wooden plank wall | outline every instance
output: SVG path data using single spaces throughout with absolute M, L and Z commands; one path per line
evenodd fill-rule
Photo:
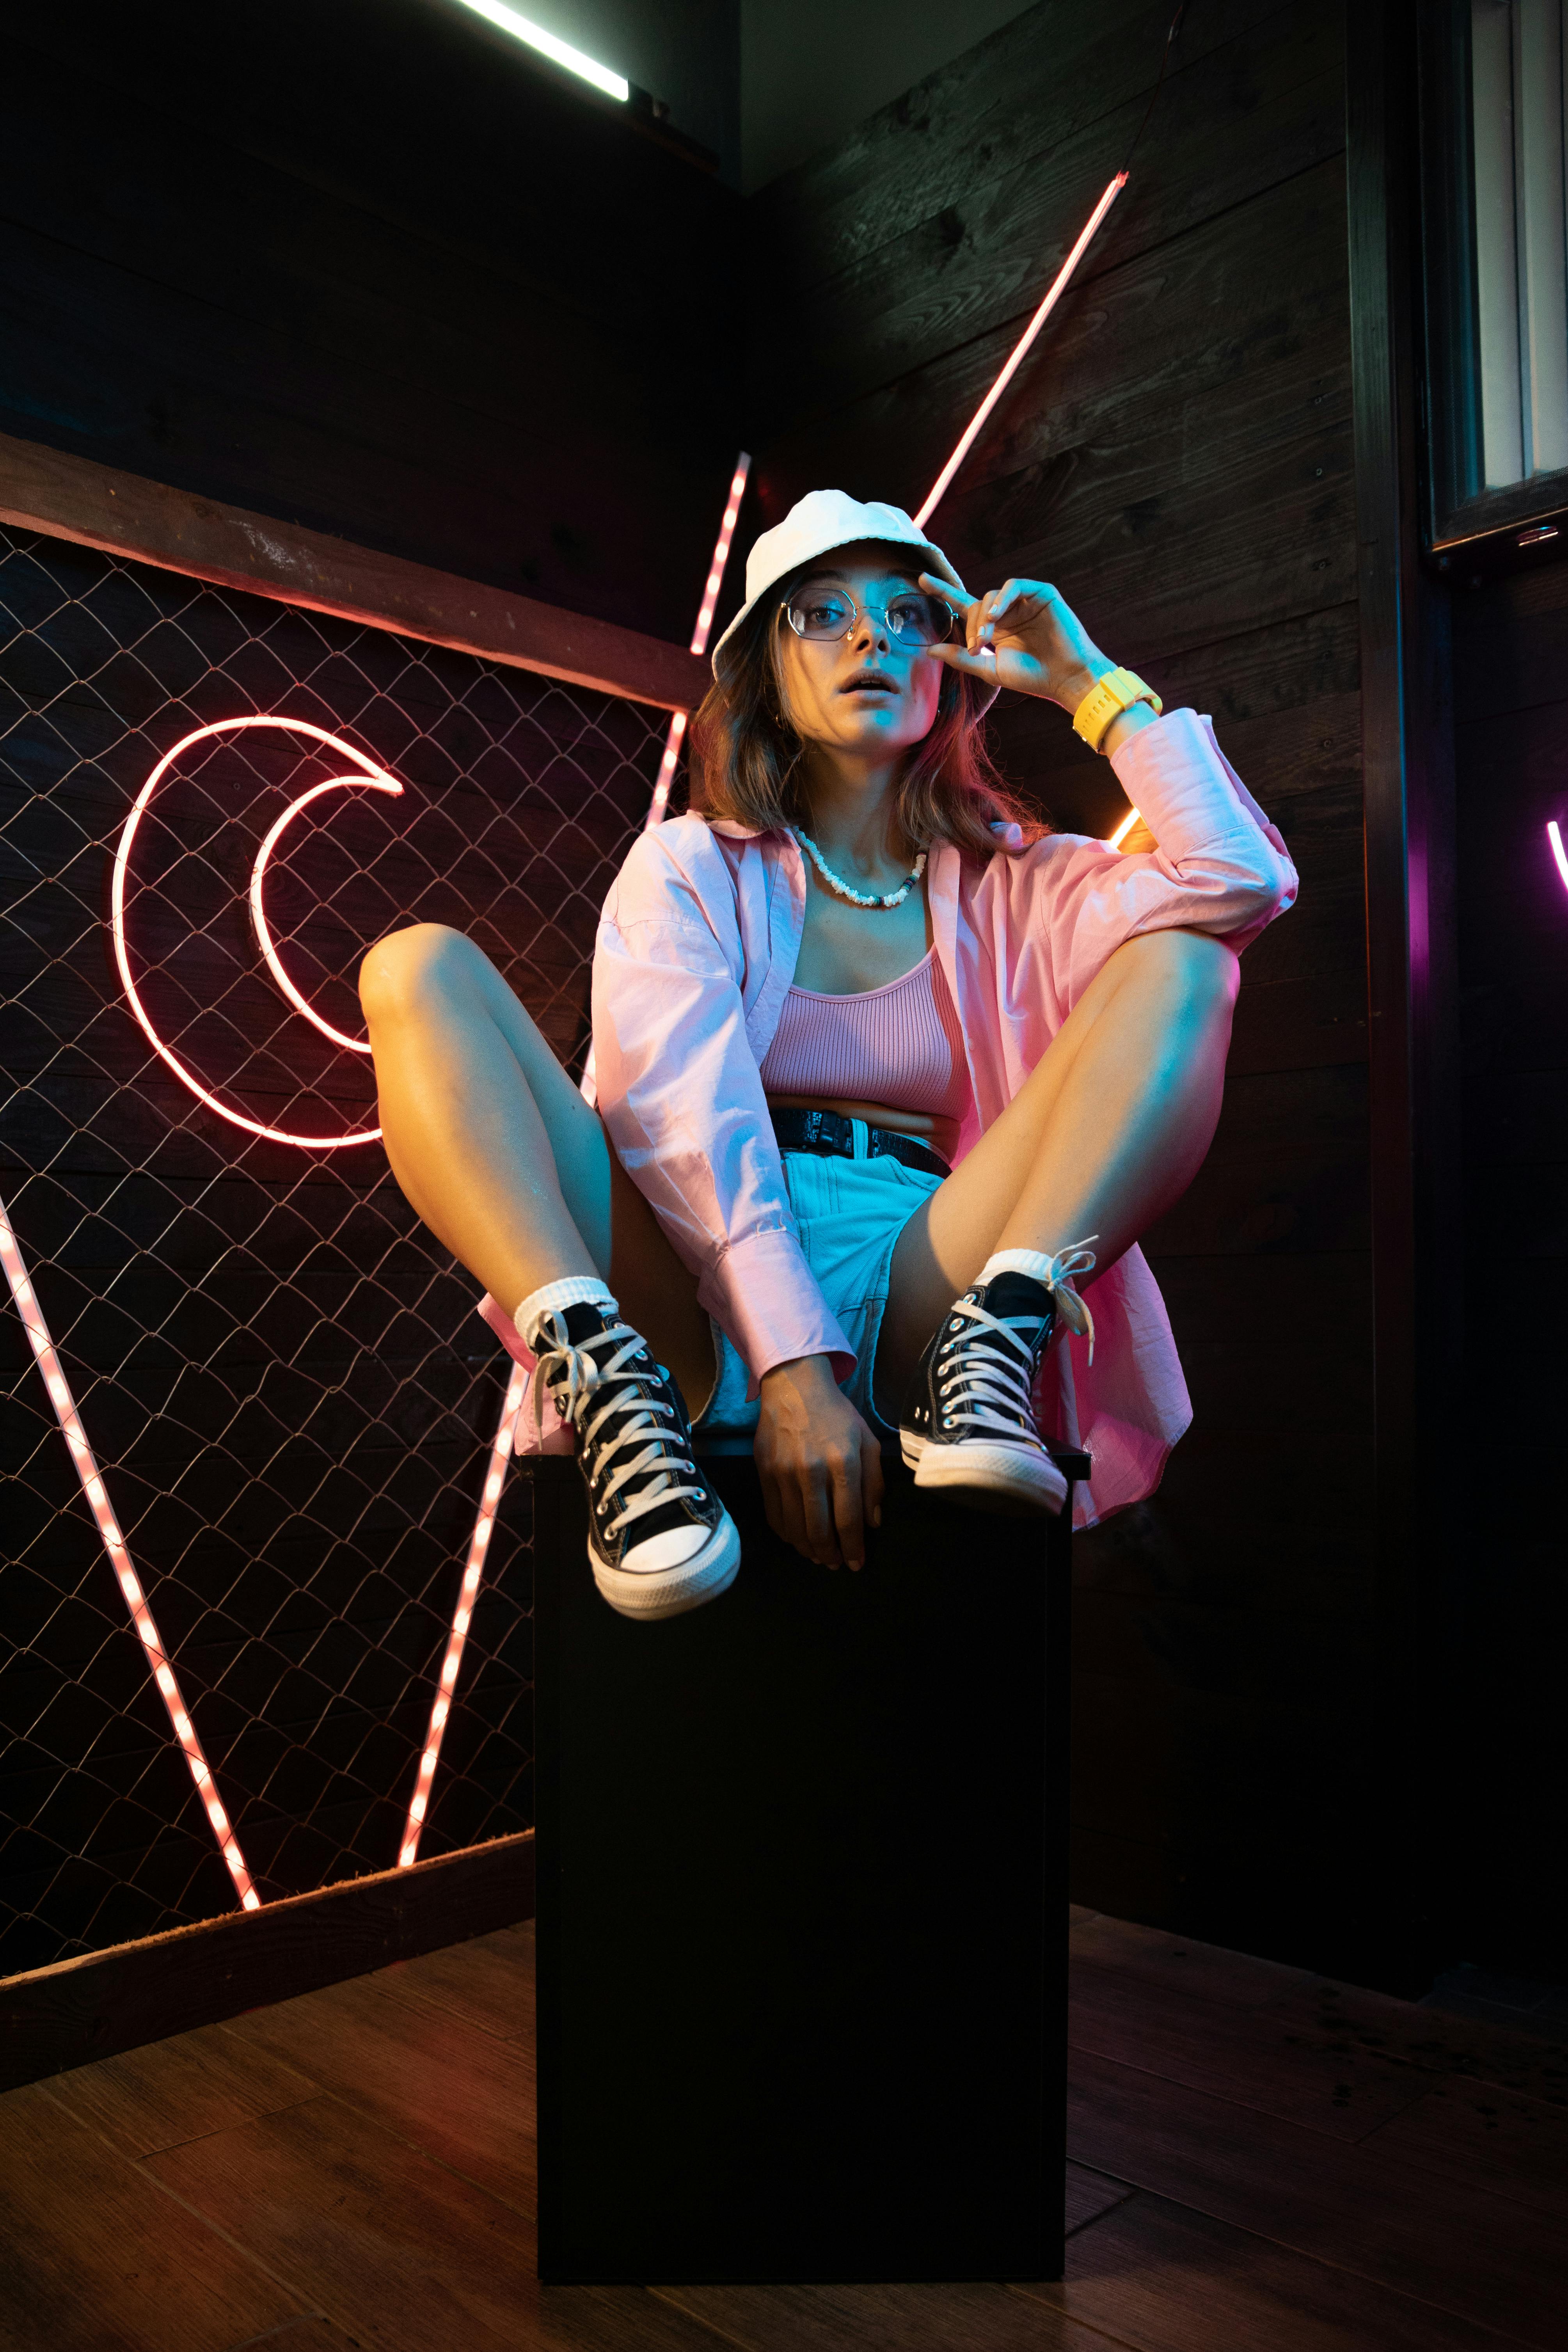
M 1568 1742 L 1560 1688 L 1568 1633 L 1562 1490 L 1564 1318 L 1568 1312 L 1568 901 L 1547 846 L 1546 821 L 1568 824 L 1568 562 L 1522 577 L 1455 586 L 1453 619 L 1465 1166 L 1466 1365 L 1485 1379 L 1485 1393 L 1463 1399 L 1460 1415 L 1498 1441 L 1495 1473 L 1471 1498 L 1455 1646 L 1467 1666 L 1449 1791 L 1465 1957 L 1561 1983 L 1568 1953 L 1568 1885 L 1561 1864 L 1561 1826 L 1568 1808 Z
M 1352 1831 L 1368 1755 L 1371 1448 L 1363 901 L 1341 17 L 1305 0 L 1215 0 L 1191 10 L 1123 194 L 1079 278 L 932 523 L 973 585 L 1021 574 L 1056 580 L 1105 645 L 1178 700 L 1213 713 L 1230 755 L 1289 840 L 1303 877 L 1302 904 L 1247 954 L 1223 1124 L 1205 1170 L 1149 1243 L 1182 1347 L 1197 1416 L 1156 1500 L 1080 1548 L 1076 1895 L 1094 1907 L 1352 1972 L 1367 1959 Z M 1170 10 L 1163 0 L 1046 0 L 752 203 L 768 241 L 752 347 L 761 501 L 770 520 L 819 482 L 916 507 L 1145 113 Z M 1003 763 L 1063 827 L 1105 834 L 1126 805 L 1048 706 L 1017 705 L 995 722 Z
M 0 37 L 0 427 L 179 488 L 684 643 L 689 632 L 739 436 L 737 347 L 722 313 L 741 199 L 570 77 L 557 74 L 448 0 L 240 0 L 220 8 L 184 0 L 129 11 L 106 0 L 60 0 L 47 10 L 9 11 Z

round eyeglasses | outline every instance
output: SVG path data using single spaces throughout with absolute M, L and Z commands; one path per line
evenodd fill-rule
M 947 640 L 956 615 L 942 599 L 912 590 L 891 598 L 886 605 L 858 605 L 847 592 L 824 588 L 798 592 L 780 606 L 791 628 L 801 637 L 815 642 L 839 642 L 848 636 L 863 614 L 883 621 L 891 642 L 905 650 L 921 649 Z

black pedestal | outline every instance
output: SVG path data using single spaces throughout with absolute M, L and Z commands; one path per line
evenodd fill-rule
M 540 2272 L 549 2281 L 1041 2279 L 1062 2274 L 1066 2018 L 1068 1526 L 989 1518 L 923 1496 L 897 1467 L 868 1566 L 858 1574 L 814 1569 L 768 1533 L 750 1459 L 708 1462 L 743 1538 L 738 1583 L 715 1603 L 658 1625 L 628 1623 L 597 1598 L 585 1557 L 585 1501 L 574 1462 L 534 1463 L 537 1646 Z

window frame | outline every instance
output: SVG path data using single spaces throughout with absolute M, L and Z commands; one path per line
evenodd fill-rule
M 1492 572 L 1539 560 L 1542 551 L 1568 553 L 1568 467 L 1501 488 L 1471 489 L 1466 485 L 1483 477 L 1470 82 L 1471 0 L 1440 0 L 1417 9 L 1421 197 L 1423 498 L 1422 539 L 1425 552 L 1443 572 L 1467 561 L 1472 569 Z

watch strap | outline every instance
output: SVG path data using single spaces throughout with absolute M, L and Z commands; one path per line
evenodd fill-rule
M 1142 678 L 1126 667 L 1116 667 L 1102 677 L 1080 703 L 1073 719 L 1074 729 L 1093 751 L 1099 752 L 1108 731 L 1116 718 L 1138 702 L 1148 702 L 1157 716 L 1163 712 L 1163 700 Z

